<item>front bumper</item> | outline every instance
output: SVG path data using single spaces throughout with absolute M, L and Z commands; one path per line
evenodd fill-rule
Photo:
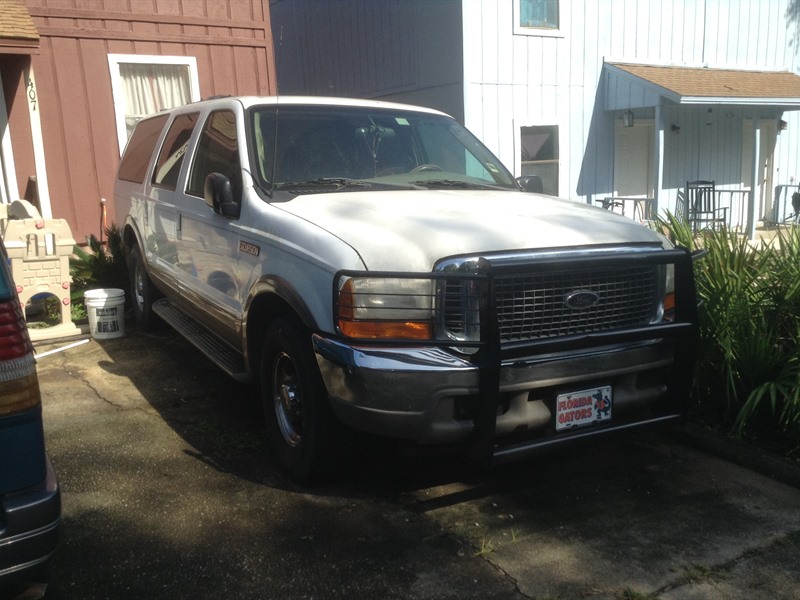
M 57 546 L 61 521 L 61 508 L 60 489 L 56 475 L 49 460 L 47 460 L 46 477 L 40 484 L 22 491 L 0 496 L 0 587 L 20 582 L 30 581 L 39 575 L 54 553 Z
M 422 444 L 451 444 L 467 440 L 475 431 L 475 414 L 469 410 L 470 402 L 481 397 L 481 367 L 442 348 L 380 348 L 348 346 L 337 340 L 315 335 L 314 344 L 324 381 L 333 401 L 334 411 L 343 422 L 358 429 L 385 436 L 406 439 Z M 625 346 L 613 346 L 566 354 L 549 354 L 504 360 L 500 364 L 497 413 L 494 428 L 494 437 L 547 430 L 552 423 L 557 392 L 610 384 L 614 388 L 614 420 L 630 424 L 632 419 L 646 420 L 645 415 L 659 413 L 658 420 L 665 416 L 659 405 L 676 418 L 682 414 L 683 403 L 669 403 L 668 373 L 674 368 L 673 345 L 662 340 Z

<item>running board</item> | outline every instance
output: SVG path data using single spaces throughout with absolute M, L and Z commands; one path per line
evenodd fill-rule
M 219 367 L 234 379 L 241 382 L 249 382 L 250 378 L 245 367 L 243 356 L 204 327 L 195 320 L 170 304 L 166 297 L 154 302 L 152 307 L 153 311 Z

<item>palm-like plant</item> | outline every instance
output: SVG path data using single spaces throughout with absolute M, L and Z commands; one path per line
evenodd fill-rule
M 705 231 L 696 237 L 683 220 L 668 215 L 656 224 L 675 242 L 692 250 L 702 247 L 708 254 L 694 266 L 699 302 L 700 338 L 694 396 L 701 418 L 712 421 L 720 428 L 740 436 L 771 437 L 780 436 L 796 449 L 800 448 L 800 229 L 780 232 L 772 243 L 753 244 L 731 230 Z

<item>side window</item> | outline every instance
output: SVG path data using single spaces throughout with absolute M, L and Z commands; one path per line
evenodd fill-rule
M 542 180 L 544 193 L 558 196 L 559 160 L 558 126 L 534 126 L 521 128 L 521 175 L 538 175 Z
M 172 190 L 176 189 L 177 181 L 189 141 L 195 125 L 198 119 L 198 113 L 177 116 L 171 125 L 163 143 L 153 174 L 153 184 L 162 187 Z
M 241 167 L 239 157 L 235 115 L 232 111 L 225 110 L 214 112 L 210 114 L 202 130 L 197 146 L 187 188 L 187 193 L 202 198 L 204 194 L 205 179 L 210 174 L 215 172 L 224 175 L 230 179 L 232 187 L 234 198 L 240 198 L 242 186 L 241 179 Z
M 127 145 L 119 167 L 118 175 L 120 179 L 140 184 L 144 182 L 148 165 L 159 136 L 167 120 L 167 115 L 141 121 L 135 129 Z

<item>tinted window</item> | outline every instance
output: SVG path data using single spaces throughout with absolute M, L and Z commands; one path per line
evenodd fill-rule
M 158 186 L 174 190 L 176 186 L 178 177 L 186 150 L 195 125 L 198 119 L 198 113 L 193 113 L 176 117 L 167 133 L 153 173 L 153 183 Z
M 236 123 L 234 112 L 225 110 L 215 112 L 210 114 L 203 128 L 198 144 L 187 187 L 187 193 L 203 198 L 205 181 L 208 175 L 215 172 L 224 175 L 230 179 L 234 195 L 237 199 L 241 193 L 241 169 L 238 150 Z
M 167 119 L 167 114 L 158 117 L 143 120 L 138 123 L 127 145 L 119 167 L 118 175 L 119 179 L 143 184 L 145 178 L 148 165 L 160 133 Z

